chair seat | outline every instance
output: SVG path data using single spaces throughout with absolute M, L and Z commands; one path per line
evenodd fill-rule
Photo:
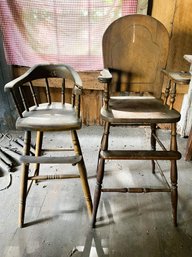
M 61 103 L 53 102 L 52 104 L 44 103 L 45 104 L 40 104 L 38 107 L 34 106 L 30 107 L 29 111 L 27 112 L 23 112 L 23 117 L 17 119 L 16 126 L 17 129 L 25 130 L 29 130 L 54 131 L 68 130 L 75 129 L 80 129 L 81 127 L 81 119 L 77 117 L 77 115 L 74 108 L 73 108 L 71 104 L 66 104 L 62 105 Z
M 126 96 L 122 96 L 118 97 L 111 97 L 109 102 L 109 106 L 108 110 L 101 108 L 101 115 L 104 120 L 113 123 L 133 123 L 140 124 L 144 123 L 148 124 L 153 123 L 169 123 L 176 122 L 180 120 L 180 113 L 175 110 L 169 110 L 168 106 L 163 105 L 162 101 L 150 96 L 145 97 L 131 96 L 132 97 Z

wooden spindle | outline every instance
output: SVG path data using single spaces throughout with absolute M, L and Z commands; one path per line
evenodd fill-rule
M 10 91 L 15 104 L 17 110 L 20 117 L 22 118 L 23 117 L 22 113 L 22 109 L 17 98 L 14 93 L 12 89 Z
M 167 100 L 170 92 L 171 85 L 171 81 L 169 78 L 169 80 L 166 87 L 164 95 L 164 105 L 167 104 Z
M 63 79 L 62 82 L 61 95 L 61 100 L 62 104 L 65 104 L 65 79 Z
M 107 110 L 108 109 L 109 97 L 109 84 L 108 83 L 104 85 L 104 95 L 103 93 L 104 97 L 103 95 L 104 99 L 103 97 L 104 103 L 104 109 Z
M 74 88 L 72 90 L 71 103 L 74 108 L 76 100 L 75 90 L 75 88 L 74 90 L 75 86 L 74 84 Z
M 170 146 L 170 150 L 175 151 L 177 151 L 177 139 L 176 141 L 177 134 L 176 129 L 176 125 L 177 124 L 173 123 L 171 125 L 171 139 Z
M 25 96 L 23 91 L 21 86 L 20 88 L 19 86 L 19 91 L 23 105 L 26 111 L 29 111 L 29 109 L 26 99 L 25 101 Z
M 173 105 L 175 101 L 176 93 L 176 84 L 175 81 L 172 85 L 170 95 L 170 108 L 168 109 L 172 110 L 173 109 Z
M 34 104 L 38 107 L 39 106 L 36 94 L 34 88 L 33 84 L 32 83 L 31 81 L 30 84 L 31 85 L 29 85 L 31 93 L 33 98 Z
M 77 111 L 76 109 L 78 119 L 80 116 L 80 99 L 81 101 L 80 96 L 79 94 L 76 98 L 77 103 L 76 107 L 77 105 Z
M 47 100 L 50 106 L 51 102 L 51 98 L 49 85 L 48 78 L 45 78 L 46 84 L 46 92 Z

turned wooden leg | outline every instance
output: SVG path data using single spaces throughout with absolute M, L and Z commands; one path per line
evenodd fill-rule
M 173 216 L 173 222 L 176 227 L 177 225 L 177 208 L 178 200 L 177 183 L 177 164 L 176 160 L 172 160 L 171 163 L 171 175 L 170 173 L 171 179 L 171 186 L 172 184 L 171 193 L 172 210 Z M 176 132 L 176 124 L 171 124 L 171 150 L 176 151 L 177 149 Z
M 41 154 L 42 147 L 43 137 L 43 132 L 41 131 L 37 131 L 36 138 L 36 145 L 35 152 L 35 156 L 40 156 Z M 37 176 L 39 175 L 40 163 L 37 163 L 35 164 L 34 175 Z M 38 183 L 38 180 L 35 180 L 35 183 Z
M 93 209 L 93 213 L 91 225 L 94 228 L 95 227 L 97 212 L 100 200 L 102 184 L 104 174 L 104 170 L 105 160 L 102 158 L 100 158 L 97 172 L 97 180 L 95 188 L 94 196 Z
M 20 184 L 20 192 L 19 209 L 19 227 L 23 227 L 24 222 L 24 218 L 26 202 L 27 193 L 28 177 L 29 164 L 24 164 L 23 162 L 22 166 Z M 26 130 L 24 140 L 24 144 L 23 155 L 29 155 L 30 153 L 30 152 L 31 132 L 27 131 Z
M 98 161 L 97 172 L 97 180 L 95 188 L 94 196 L 93 211 L 92 221 L 91 226 L 94 227 L 95 227 L 96 219 L 97 212 L 100 200 L 102 184 L 104 173 L 105 160 L 104 159 L 100 157 L 100 154 L 101 150 L 106 150 L 108 149 L 109 133 L 110 129 L 110 125 L 109 123 L 105 123 L 104 128 L 104 130 L 101 142 L 101 147 L 99 151 Z
M 98 169 L 100 154 L 101 150 L 106 149 L 108 149 L 108 142 L 110 130 L 110 124 L 106 122 L 105 122 L 104 126 L 104 130 L 101 141 L 100 146 L 100 148 L 98 154 L 97 167 L 96 171 L 98 171 Z
M 156 124 L 151 124 L 151 150 L 155 151 L 156 149 L 156 140 L 154 136 L 152 135 L 156 135 Z M 155 171 L 155 161 L 154 160 L 150 161 L 152 162 L 152 172 L 154 175 Z
M 171 186 L 172 184 L 171 193 L 172 210 L 173 218 L 173 222 L 176 227 L 177 225 L 177 208 L 178 200 L 177 183 L 177 168 L 176 161 L 171 161 Z
M 77 155 L 81 155 L 82 157 L 81 161 L 78 163 L 78 167 L 83 191 L 86 202 L 88 213 L 90 218 L 92 215 L 92 201 L 89 186 L 87 178 L 87 173 L 83 157 L 81 149 L 78 138 L 77 133 L 74 129 L 73 131 L 71 131 L 74 148 L 74 150 Z

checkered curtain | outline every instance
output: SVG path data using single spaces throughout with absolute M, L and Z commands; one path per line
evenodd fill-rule
M 102 62 L 101 43 L 103 33 L 109 24 L 114 20 L 124 15 L 137 13 L 138 0 L 92 0 L 41 0 L 0 0 L 0 15 L 1 29 L 3 33 L 5 51 L 7 62 L 10 64 L 30 67 L 38 63 L 65 63 L 69 64 L 79 71 L 99 70 L 103 66 Z

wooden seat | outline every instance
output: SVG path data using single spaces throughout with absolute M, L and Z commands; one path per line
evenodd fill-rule
M 177 226 L 177 165 L 176 161 L 180 159 L 181 155 L 177 149 L 176 123 L 180 120 L 180 113 L 173 109 L 176 93 L 175 83 L 170 83 L 163 100 L 162 95 L 163 77 L 168 75 L 165 70 L 167 61 L 169 42 L 169 36 L 167 31 L 163 25 L 157 20 L 149 16 L 143 15 L 128 15 L 118 19 L 111 24 L 104 33 L 102 42 L 103 52 L 104 69 L 99 76 L 99 81 L 104 84 L 104 89 L 103 106 L 101 110 L 101 117 L 104 122 L 104 130 L 99 151 L 97 173 L 97 179 L 94 196 L 92 226 L 95 227 L 97 212 L 102 192 L 128 192 L 132 193 L 163 192 L 170 192 L 171 197 L 173 220 L 174 225 Z M 158 160 L 170 160 L 170 176 L 171 184 L 166 181 L 165 186 L 159 187 L 152 185 L 146 187 L 104 188 L 102 187 L 105 171 L 105 160 L 109 161 L 134 160 L 149 160 L 152 164 L 152 173 L 156 172 L 156 166 L 160 167 L 160 172 L 164 180 L 163 171 L 159 165 Z M 137 125 L 144 129 L 150 127 L 150 149 L 125 149 L 126 141 L 125 137 L 124 144 L 121 149 L 110 148 L 113 134 L 109 134 L 111 126 L 123 126 L 125 130 L 127 125 L 133 129 Z M 170 124 L 170 145 L 168 150 L 158 136 L 157 128 L 161 124 Z
M 162 104 L 161 100 L 157 99 L 153 97 L 132 97 L 127 96 L 123 97 L 119 97 L 111 98 L 109 102 L 109 109 L 102 108 L 101 113 L 102 120 L 106 120 L 115 123 L 141 123 L 148 123 L 151 121 L 157 123 L 162 122 L 166 122 L 168 118 L 172 122 L 177 122 L 179 119 L 178 112 L 174 110 L 170 111 L 166 106 Z
M 38 65 L 31 68 L 24 74 L 5 85 L 5 90 L 9 90 L 11 93 L 15 102 L 19 115 L 19 116 L 16 122 L 16 129 L 25 131 L 23 155 L 21 158 L 22 167 L 20 193 L 19 224 L 21 228 L 24 224 L 24 218 L 26 201 L 27 195 L 32 185 L 28 183 L 29 179 L 31 182 L 49 179 L 67 179 L 80 178 L 84 194 L 89 215 L 92 213 L 92 204 L 86 169 L 78 137 L 76 130 L 80 129 L 82 125 L 80 114 L 80 99 L 82 92 L 82 82 L 77 72 L 72 67 L 62 64 L 57 65 Z M 67 149 L 63 149 L 66 153 L 62 152 L 59 156 L 43 156 L 44 151 L 58 150 L 60 153 L 62 149 L 42 149 L 44 132 L 51 132 L 53 133 L 59 131 L 70 131 L 71 133 L 74 154 L 66 154 Z M 79 170 L 79 174 L 49 174 L 45 175 L 44 173 L 40 174 L 40 164 L 44 163 L 55 163 L 77 165 Z M 60 102 L 52 101 L 52 93 L 54 97 L 54 87 L 60 83 L 61 100 Z M 35 156 L 31 155 L 30 147 L 31 143 L 31 132 L 35 131 L 36 139 L 36 143 Z M 66 83 L 71 83 L 72 90 L 71 99 L 66 101 L 65 93 L 66 89 Z M 44 89 L 45 101 L 42 101 L 38 94 L 38 88 L 40 84 Z M 29 165 L 35 162 L 34 175 L 29 174 Z
M 29 111 L 24 112 L 22 118 L 18 118 L 16 123 L 16 127 L 19 129 L 26 130 L 30 129 L 35 130 L 51 131 L 55 129 L 55 130 L 59 131 L 64 130 L 68 130 L 69 128 L 74 129 L 80 129 L 81 127 L 81 119 L 77 117 L 76 112 L 76 111 L 72 106 L 72 105 L 66 103 L 64 106 L 62 103 L 58 103 L 52 102 L 54 103 L 48 104 L 49 103 L 39 104 L 39 106 L 34 106 L 29 109 Z

